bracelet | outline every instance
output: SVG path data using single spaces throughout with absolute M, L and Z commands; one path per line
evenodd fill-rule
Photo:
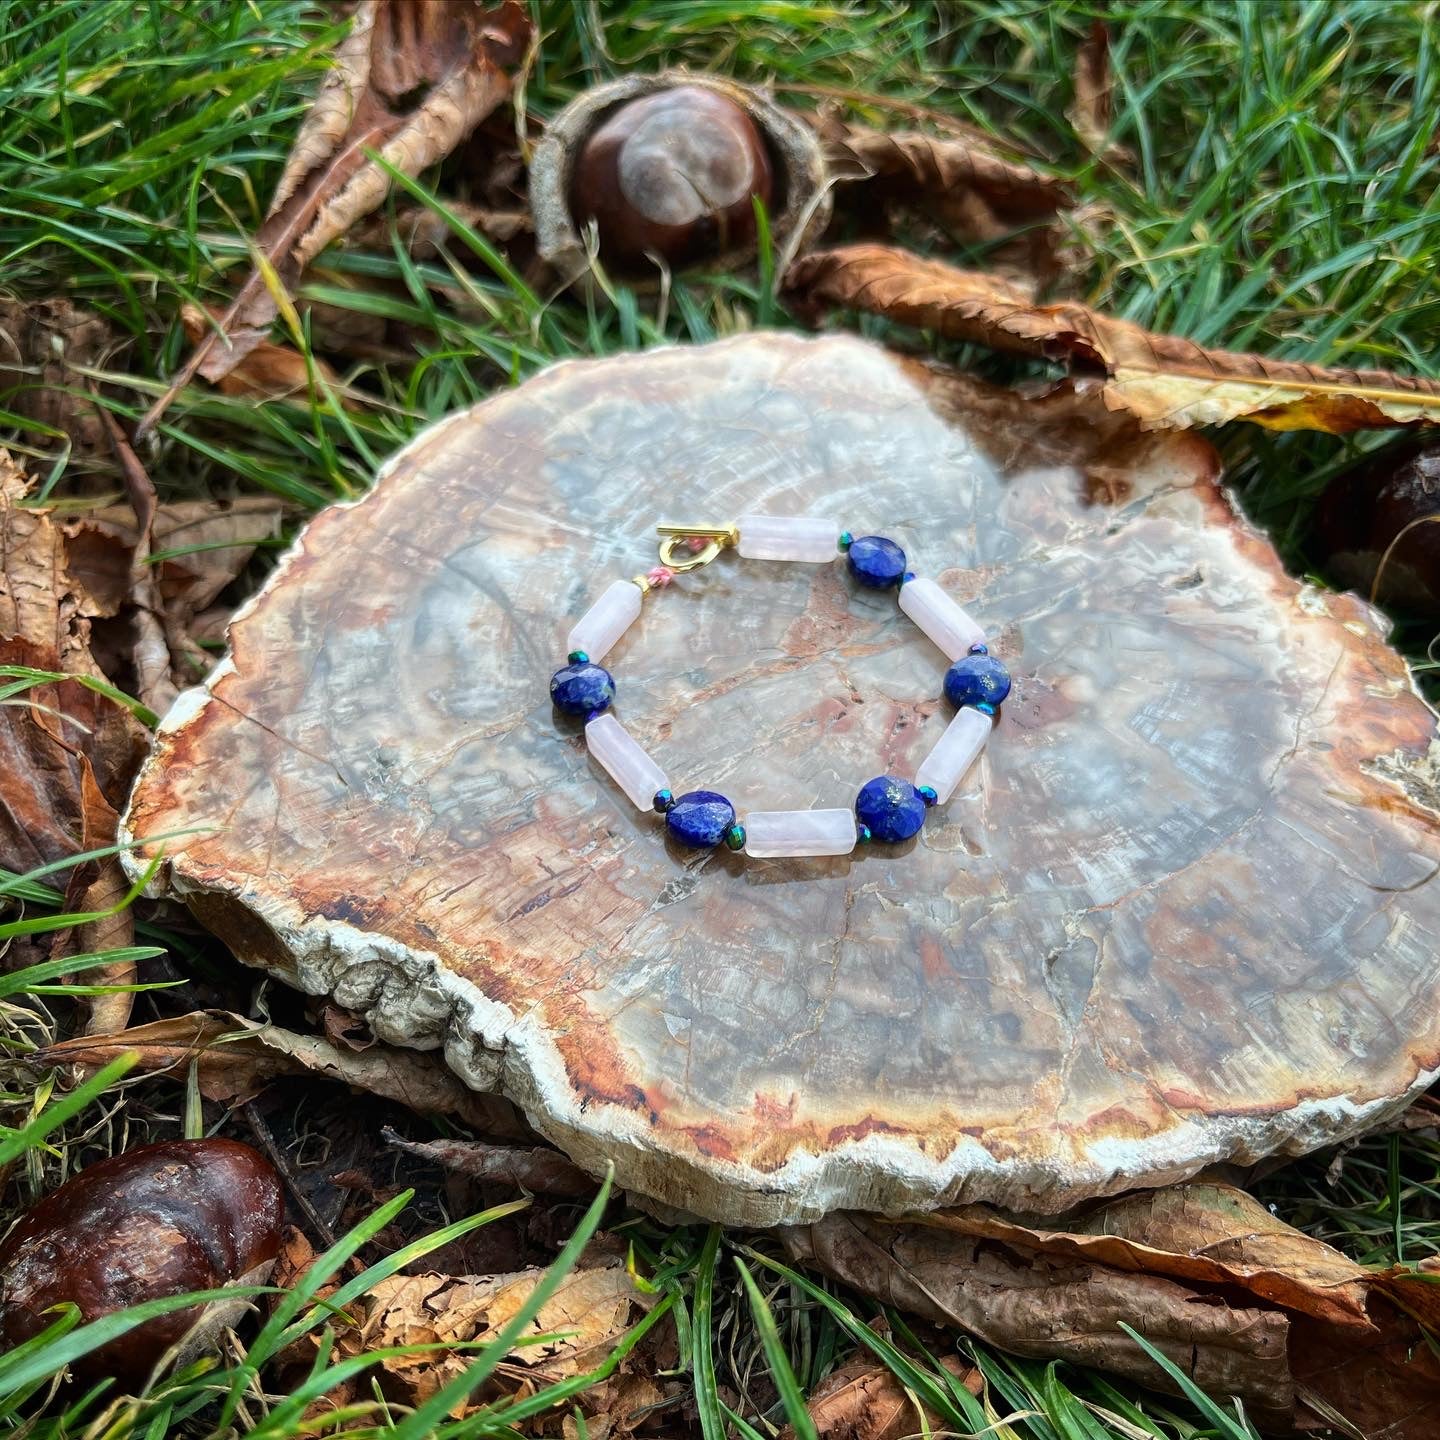
M 934 582 L 908 572 L 903 548 L 878 534 L 856 537 L 824 518 L 748 515 L 727 526 L 659 525 L 661 564 L 644 575 L 612 583 L 569 632 L 567 663 L 550 678 L 550 695 L 558 711 L 584 718 L 587 749 L 638 808 L 663 815 L 668 835 L 685 846 L 710 849 L 722 843 L 755 858 L 841 855 L 868 841 L 902 842 L 919 832 L 928 808 L 947 801 L 984 747 L 1012 683 L 1005 665 L 990 655 L 982 628 Z M 869 589 L 897 588 L 899 606 L 951 661 L 944 679 L 944 695 L 958 711 L 916 773 L 915 781 L 884 774 L 861 785 L 852 808 L 750 811 L 741 823 L 730 800 L 715 791 L 700 789 L 674 796 L 664 771 L 609 711 L 617 693 L 613 676 L 598 663 L 639 616 L 645 595 L 669 585 L 676 575 L 705 565 L 731 547 L 743 558 L 819 563 L 844 555 L 853 580 Z

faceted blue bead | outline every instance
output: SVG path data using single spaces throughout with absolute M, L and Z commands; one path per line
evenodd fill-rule
M 859 583 L 869 588 L 884 589 L 898 584 L 906 572 L 906 558 L 903 549 L 892 540 L 879 536 L 862 536 L 854 539 L 847 553 L 847 563 L 852 574 Z
M 716 792 L 698 790 L 679 795 L 665 815 L 665 824 L 671 836 L 680 843 L 696 848 L 710 848 L 720 843 L 735 822 L 735 808 L 724 796 Z
M 1003 702 L 1011 690 L 1011 679 L 1007 668 L 994 657 L 984 654 L 970 654 L 956 661 L 947 671 L 944 682 L 944 690 L 947 698 L 953 706 L 988 704 L 996 707 Z
M 927 807 L 924 799 L 909 780 L 882 775 L 866 783 L 857 794 L 855 809 L 858 820 L 869 829 L 874 840 L 892 843 L 909 839 L 920 830 L 924 822 Z
M 605 711 L 613 701 L 616 693 L 613 678 L 607 670 L 595 663 L 587 661 L 572 663 L 555 672 L 550 683 L 550 695 L 555 706 L 565 713 L 587 717 Z

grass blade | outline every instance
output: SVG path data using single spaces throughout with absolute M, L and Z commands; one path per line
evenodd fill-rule
M 608 1203 L 613 1183 L 612 1168 L 570 1239 L 522 1306 L 486 1348 L 476 1363 L 425 1401 L 394 1429 L 390 1440 L 428 1440 L 434 1429 L 454 1407 L 494 1372 L 577 1261 L 599 1224 Z
M 713 1314 L 714 1279 L 721 1236 L 720 1226 L 712 1225 L 707 1234 L 695 1271 L 691 1319 L 691 1344 L 692 1378 L 697 1408 L 704 1440 L 725 1440 L 724 1420 L 717 1388 L 714 1363 Z
M 792 1428 L 799 1440 L 818 1440 L 818 1436 L 803 1395 L 780 1338 L 770 1306 L 765 1300 L 743 1260 L 735 1256 L 735 1262 L 745 1288 L 771 1373 Z
M 6 1128 L 0 1129 L 0 1168 L 14 1163 L 30 1149 L 39 1144 L 47 1134 L 86 1108 L 115 1082 L 132 1068 L 138 1057 L 132 1053 L 119 1056 L 63 1098 L 48 1105 L 25 1126 L 17 1130 Z

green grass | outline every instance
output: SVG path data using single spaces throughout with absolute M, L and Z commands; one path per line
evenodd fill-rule
M 1436 372 L 1440 206 L 1433 124 L 1440 92 L 1433 10 L 1421 4 L 1225 4 L 1180 0 L 1098 6 L 1022 0 L 816 5 L 770 0 L 643 0 L 595 5 L 549 0 L 537 9 L 545 40 L 523 100 L 542 119 L 587 83 L 676 61 L 771 81 L 796 105 L 842 93 L 869 124 L 905 125 L 916 107 L 993 132 L 1076 185 L 1084 219 L 1066 292 L 1138 322 L 1214 344 L 1327 363 Z M 114 339 L 69 377 L 77 397 L 94 385 L 116 414 L 134 420 L 160 392 L 186 349 L 176 316 L 182 301 L 219 303 L 250 262 L 247 249 L 337 27 L 330 11 L 298 0 L 53 0 L 41 6 L 0 0 L 0 299 L 66 298 L 105 317 Z M 269 490 L 304 514 L 365 489 L 377 463 L 434 417 L 523 379 L 551 361 L 793 322 L 752 275 L 692 275 L 660 297 L 609 283 L 585 306 L 534 291 L 485 240 L 451 216 L 450 239 L 437 258 L 415 262 L 401 249 L 331 252 L 305 278 L 297 343 L 308 349 L 325 307 L 381 320 L 405 341 L 391 359 L 351 361 L 342 379 L 370 402 L 351 412 L 318 385 L 305 405 L 230 399 L 199 385 L 181 397 L 142 456 L 164 497 Z M 649 1323 L 674 1327 L 700 1433 L 771 1436 L 820 1379 L 861 1345 L 875 1352 L 958 1433 L 974 1433 L 1003 1416 L 1021 1440 L 1254 1434 L 1228 1410 L 1151 1397 L 1093 1374 L 1010 1359 L 952 1339 L 986 1376 L 985 1404 L 954 1383 L 927 1340 L 893 1316 L 888 1340 L 869 1327 L 879 1308 L 783 1268 L 768 1245 L 630 1218 L 637 1265 L 663 1296 Z M 0 1426 L 38 1436 L 293 1433 L 296 1405 L 265 1388 L 264 1363 L 282 1337 L 331 1325 L 308 1295 L 341 1261 L 332 1254 L 236 1349 L 158 1381 L 132 1402 L 47 1388 L 63 1357 L 96 1336 L 61 1316 L 48 1347 L 0 1358 Z M 1364 1142 L 1331 1185 L 1324 1155 L 1290 1166 L 1259 1187 L 1282 1215 L 1372 1265 L 1430 1253 L 1440 1232 L 1440 1145 L 1410 1136 Z M 73 1094 L 17 1068 L 5 1086 L 11 1123 L 0 1142 L 17 1150 L 6 1203 L 23 1204 L 102 1151 L 192 1128 L 160 1082 L 117 1077 Z M 1330 477 L 1378 439 L 1273 434 L 1239 424 L 1215 435 L 1242 499 L 1299 569 L 1312 502 Z M 72 451 L 63 432 L 25 417 L 37 373 L 0 392 L 0 428 L 57 501 L 121 487 L 108 455 Z M 1115 169 L 1084 153 L 1065 120 L 1075 49 L 1098 13 L 1110 24 L 1116 81 L 1112 137 L 1135 161 Z M 22 977 L 0 1001 L 0 1043 L 18 1057 L 63 1029 L 73 995 L 49 972 Z M 501 1435 L 526 1417 L 502 1406 L 462 1423 L 367 1403 L 353 1421 L 373 1433 Z M 57 914 L 59 896 L 40 875 L 2 885 L 1 941 Z M 395 202 L 448 210 L 434 195 L 466 199 L 463 175 L 448 173 L 398 185 Z M 387 1208 L 341 1242 L 379 1272 L 400 1262 L 371 1247 Z M 334 1388 L 351 1363 L 324 1352 L 306 1393 Z M 190 964 L 194 941 L 151 929 L 142 937 Z M 577 1403 L 573 1384 L 526 1401 L 526 1414 Z M 921 351 L 928 339 L 867 321 L 863 329 Z M 1000 377 L 1014 372 L 991 356 L 958 354 Z M 469 1382 L 499 1358 L 494 1347 L 477 1353 Z M 1403 636 L 1418 655 L 1434 636 L 1412 628 Z M 957 263 L 984 265 L 985 252 L 952 249 Z

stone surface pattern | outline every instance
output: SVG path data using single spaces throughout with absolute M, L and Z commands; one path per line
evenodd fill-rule
M 766 336 L 561 366 L 427 431 L 387 465 L 373 494 L 318 516 L 232 629 L 232 656 L 175 706 L 130 804 L 127 830 L 167 858 L 157 880 L 252 963 L 367 1014 L 382 1039 L 443 1050 L 470 1085 L 503 1091 L 576 1160 L 664 1203 L 739 1224 L 795 1221 L 843 1207 L 888 1211 L 976 1199 L 1035 1211 L 1192 1173 L 1208 1162 L 1307 1149 L 1360 1128 L 1430 1080 L 1440 1063 L 1435 721 L 1365 605 L 1295 583 L 1218 490 L 1214 451 L 1191 434 L 1142 435 L 1075 396 L 1032 402 L 935 376 L 855 339 Z M 912 842 L 803 861 L 684 851 L 621 794 L 546 694 L 570 627 L 610 582 L 652 565 L 657 520 L 727 521 L 745 512 L 833 515 L 854 534 L 887 533 L 987 631 L 1016 684 L 985 754 Z M 654 595 L 607 659 L 618 680 L 615 714 L 681 790 L 716 788 L 745 810 L 847 806 L 870 776 L 913 773 L 951 719 L 940 693 L 945 660 L 885 593 L 861 590 L 837 564 L 808 566 L 726 557 Z

